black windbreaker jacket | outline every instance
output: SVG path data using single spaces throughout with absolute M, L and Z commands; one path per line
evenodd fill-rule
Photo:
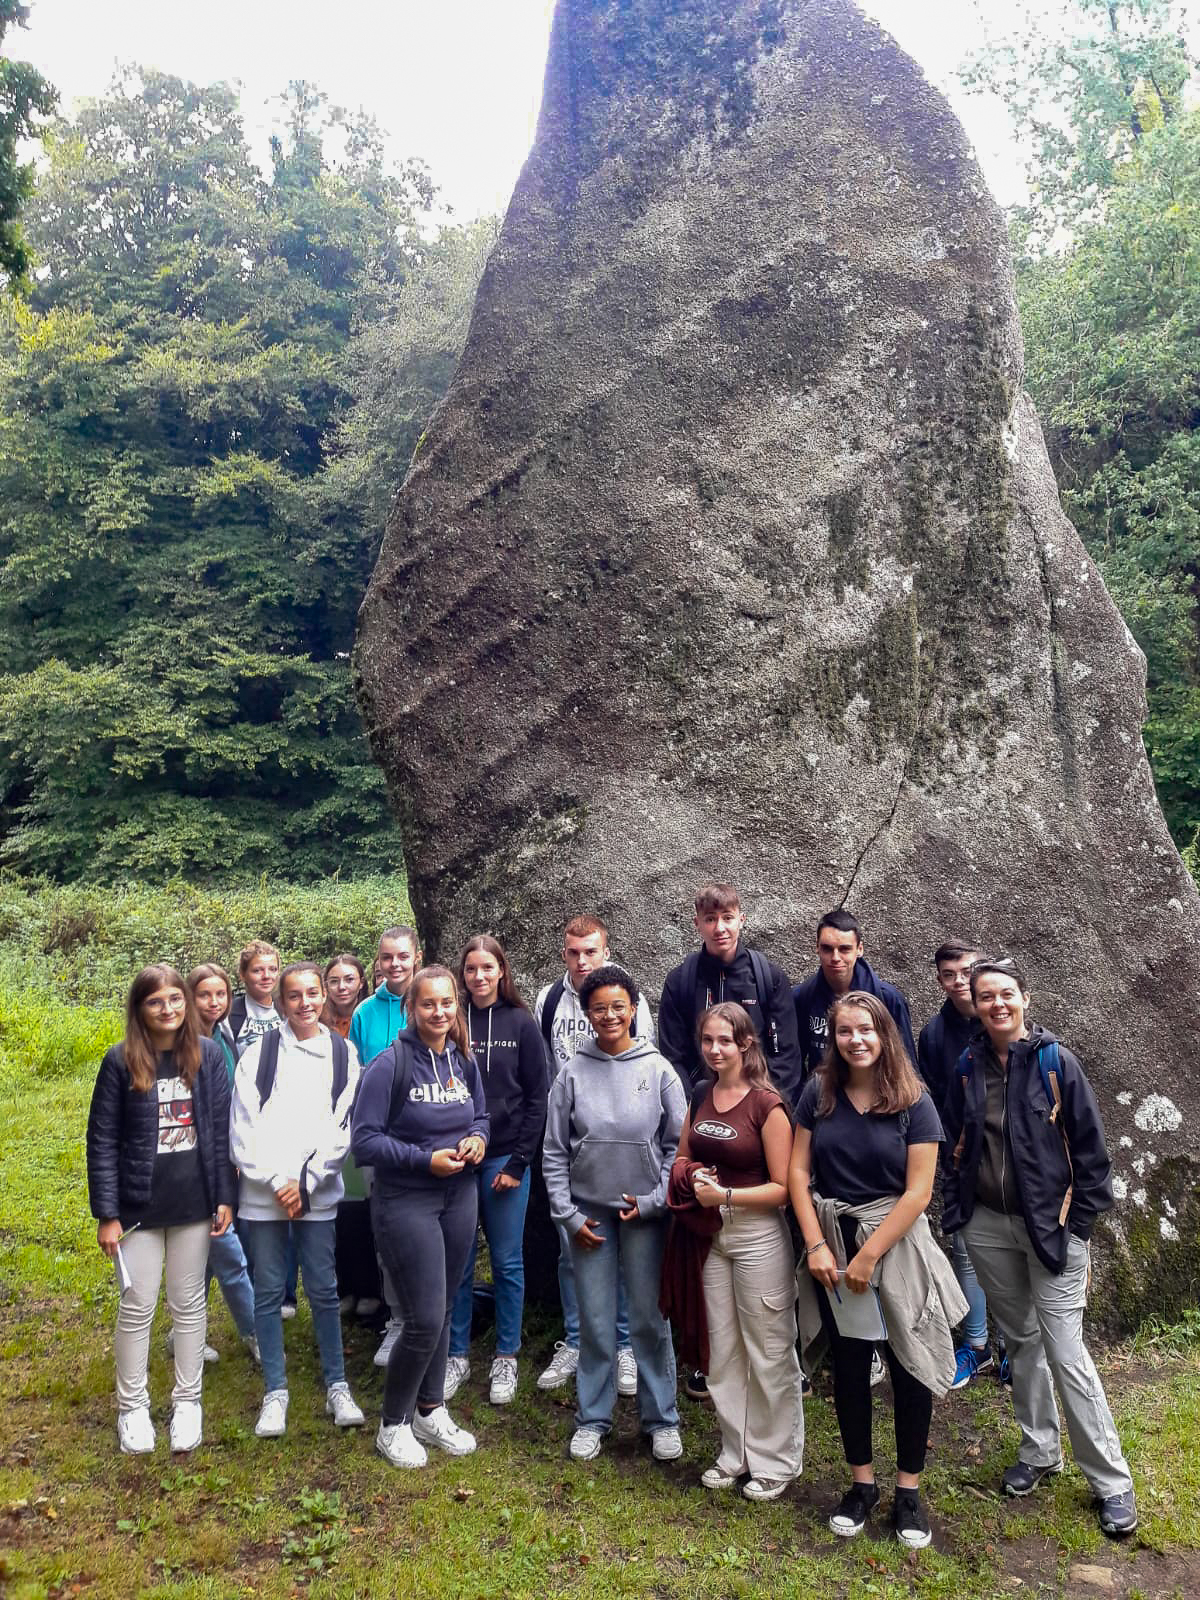
M 1039 1025 L 1033 1025 L 1029 1038 L 1017 1041 L 1010 1049 L 1005 1094 L 1005 1131 L 1007 1152 L 1012 1161 L 1024 1220 L 1036 1253 L 1049 1272 L 1061 1273 L 1066 1265 L 1069 1232 L 1087 1241 L 1097 1216 L 1114 1206 L 1110 1164 L 1099 1107 L 1078 1059 L 1060 1045 L 1061 1118 L 1070 1151 L 1070 1166 L 1036 1058 L 1037 1049 L 1055 1038 Z M 966 1048 L 950 1078 L 942 1118 L 946 1138 L 942 1150 L 944 1181 L 942 1228 L 947 1233 L 957 1232 L 974 1214 L 976 1177 L 981 1154 L 986 1098 L 983 1053 L 987 1045 L 981 1038 Z M 1059 1225 L 1059 1214 L 1073 1173 L 1073 1195 L 1065 1228 Z M 954 1158 L 960 1135 L 965 1135 L 960 1155 Z

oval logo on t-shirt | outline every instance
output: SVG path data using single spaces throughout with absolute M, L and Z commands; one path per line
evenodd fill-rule
M 707 1120 L 702 1120 L 695 1125 L 694 1131 L 700 1135 L 722 1140 L 737 1139 L 737 1131 L 726 1124 Z

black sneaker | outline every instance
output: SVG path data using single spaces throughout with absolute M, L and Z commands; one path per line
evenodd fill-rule
M 1135 1531 L 1138 1525 L 1138 1519 L 1134 1492 L 1132 1489 L 1121 1494 L 1101 1499 L 1098 1506 L 1099 1523 L 1102 1531 L 1111 1537 L 1123 1537 Z
M 997 1349 L 997 1359 L 996 1374 L 1000 1385 L 1012 1387 L 1012 1374 L 1010 1360 L 1005 1346 L 1001 1343 Z
M 811 1382 L 807 1375 L 801 1372 L 801 1391 L 802 1397 L 810 1395 L 813 1391 L 813 1387 Z
M 1033 1465 L 1019 1461 L 1005 1471 L 1002 1478 L 1002 1488 L 1007 1495 L 1014 1497 L 1023 1497 L 1031 1493 L 1046 1476 L 1062 1473 L 1064 1464 L 1061 1458 L 1057 1463 L 1046 1465 Z
M 710 1399 L 706 1375 L 701 1371 L 695 1370 L 689 1373 L 685 1381 L 685 1393 L 691 1398 L 699 1402 L 706 1402 Z
M 895 1491 L 893 1513 L 893 1528 L 897 1539 L 909 1548 L 915 1549 L 924 1548 L 931 1543 L 932 1535 L 929 1523 L 917 1490 L 899 1488 Z
M 871 1512 L 878 1504 L 881 1497 L 876 1483 L 864 1484 L 854 1483 L 829 1518 L 829 1526 L 836 1535 L 846 1538 L 854 1537 L 861 1532 Z

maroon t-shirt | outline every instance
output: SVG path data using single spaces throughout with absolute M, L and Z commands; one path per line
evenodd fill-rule
M 689 1158 L 715 1168 L 721 1185 L 730 1189 L 762 1185 L 771 1181 L 762 1140 L 762 1129 L 771 1111 L 782 1104 L 780 1096 L 772 1090 L 751 1088 L 737 1105 L 727 1113 L 716 1111 L 711 1087 L 692 1124 L 688 1137 Z

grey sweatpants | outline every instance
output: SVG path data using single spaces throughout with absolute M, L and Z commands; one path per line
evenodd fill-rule
M 115 1340 L 118 1410 L 123 1413 L 150 1405 L 147 1374 L 151 1330 L 165 1264 L 167 1302 L 173 1325 L 175 1378 L 172 1401 L 200 1402 L 207 1319 L 206 1271 L 210 1240 L 210 1222 L 206 1219 L 193 1224 L 163 1229 L 137 1228 L 120 1246 L 132 1283 L 120 1296 Z
M 1023 1220 L 978 1205 L 961 1234 L 995 1320 L 1004 1335 L 1011 1367 L 1014 1412 L 1022 1433 L 1019 1460 L 1036 1468 L 1057 1463 L 1062 1456 L 1061 1429 L 1055 1387 L 1061 1401 L 1075 1460 L 1096 1496 L 1106 1498 L 1131 1490 L 1133 1485 L 1099 1375 L 1081 1337 L 1088 1281 L 1089 1245 L 1071 1235 L 1066 1270 L 1057 1275 L 1048 1271 L 1037 1257 Z

